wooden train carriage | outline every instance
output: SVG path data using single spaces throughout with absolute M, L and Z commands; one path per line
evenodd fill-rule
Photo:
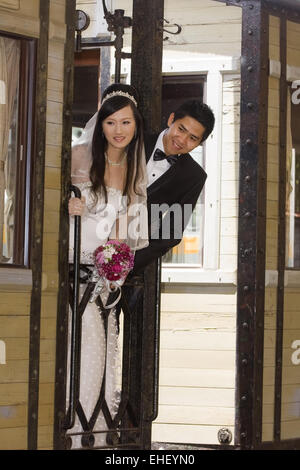
M 0 370 L 0 449 L 53 449 L 53 434 L 56 350 L 56 323 L 57 299 L 60 282 L 58 266 L 60 218 L 61 208 L 66 203 L 67 182 L 61 180 L 61 172 L 68 163 L 68 159 L 63 159 L 66 152 L 64 145 L 66 130 L 71 128 L 68 88 L 72 71 L 75 2 L 67 0 L 0 0 L 0 44 L 1 64 L 0 68 L 1 156 L 1 208 L 0 222 L 1 228 L 0 307 L 0 333 L 1 347 Z M 67 240 L 61 241 L 62 245 L 67 246 Z
M 162 302 L 160 412 L 154 426 L 153 440 L 176 447 L 230 445 L 240 449 L 257 448 L 300 448 L 299 389 L 300 385 L 299 248 L 299 152 L 298 148 L 300 56 L 300 10 L 297 1 L 204 0 L 207 6 L 226 4 L 241 10 L 241 75 L 222 83 L 222 92 L 230 117 L 224 121 L 228 135 L 237 139 L 222 140 L 229 163 L 239 163 L 239 204 L 229 205 L 223 192 L 222 207 L 236 225 L 237 248 L 220 254 L 237 268 L 236 284 L 222 293 L 198 284 L 191 297 L 187 289 L 185 310 L 178 310 L 178 301 L 184 293 L 164 284 Z M 75 2 L 70 0 L 0 0 L 0 60 L 7 68 L 1 67 L 0 88 L 1 132 L 6 137 L 1 144 L 0 176 L 1 214 L 0 323 L 0 449 L 43 449 L 62 448 L 64 402 L 60 399 L 65 382 L 65 363 L 67 268 L 66 250 L 68 227 L 66 211 L 69 177 L 69 152 L 71 136 L 71 95 Z M 162 30 L 155 26 L 171 3 L 160 0 L 133 0 L 132 59 L 131 81 L 144 91 L 142 105 L 149 129 L 155 129 L 160 121 Z M 151 266 L 148 275 L 149 300 L 156 306 L 145 305 L 139 333 L 145 370 L 133 396 L 146 396 L 146 411 L 153 410 L 151 419 L 156 417 L 157 384 L 152 382 L 157 366 L 155 345 L 159 337 L 156 314 L 159 303 L 154 294 L 156 268 Z M 12 62 L 22 75 L 22 80 L 10 79 L 8 47 L 16 54 Z M 150 448 L 152 435 L 146 422 L 147 435 L 140 446 Z M 218 353 L 211 341 L 211 332 L 219 341 Z M 9 169 L 7 154 L 18 163 Z M 222 181 L 227 189 L 235 178 Z M 179 333 L 190 329 L 187 335 L 173 334 L 176 327 Z M 239 95 L 241 100 L 239 121 L 237 107 Z M 219 224 L 226 228 L 225 213 Z M 9 189 L 8 181 L 17 183 Z M 216 370 L 222 383 L 216 379 Z

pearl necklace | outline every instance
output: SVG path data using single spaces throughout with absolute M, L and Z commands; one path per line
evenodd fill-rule
M 107 154 L 105 151 L 105 158 L 109 165 L 110 164 L 112 166 L 122 166 L 124 164 L 123 161 L 125 158 L 127 154 L 125 152 L 123 155 L 120 161 L 118 162 L 114 162 L 109 159 Z

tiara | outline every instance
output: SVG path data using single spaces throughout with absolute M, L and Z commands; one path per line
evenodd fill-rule
M 137 102 L 133 96 L 126 92 L 120 91 L 122 90 L 116 90 L 118 91 L 114 91 L 108 94 L 103 98 L 102 103 L 103 104 L 106 100 L 111 98 L 115 96 L 123 96 L 129 99 L 134 102 L 135 106 L 137 106 Z

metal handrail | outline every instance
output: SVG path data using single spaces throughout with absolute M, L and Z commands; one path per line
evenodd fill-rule
M 71 342 L 70 353 L 71 351 L 70 366 L 70 381 L 69 406 L 64 425 L 65 429 L 69 429 L 73 427 L 75 423 L 75 419 L 76 407 L 79 399 L 80 385 L 80 368 L 81 324 L 81 320 L 79 312 L 79 303 L 80 271 L 80 257 L 81 235 L 81 216 L 76 215 L 74 222 L 74 257 L 73 261 L 74 265 L 73 295 L 72 304 Z M 72 185 L 70 187 L 70 191 L 74 193 L 76 198 L 81 198 L 81 191 L 76 186 Z

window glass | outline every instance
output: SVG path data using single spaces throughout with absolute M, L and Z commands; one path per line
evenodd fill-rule
M 287 196 L 286 201 L 286 267 L 300 269 L 300 136 L 299 132 L 300 120 L 300 104 L 292 102 L 290 94 L 288 95 L 287 116 L 287 185 L 286 192 Z
M 1 64 L 0 69 L 1 91 L 0 104 L 1 150 L 0 163 L 1 181 L 0 186 L 1 208 L 2 208 L 0 216 L 1 226 L 1 263 L 12 263 L 14 260 L 14 234 L 16 203 L 16 189 L 18 146 L 18 117 L 19 101 L 18 102 L 19 91 L 20 41 L 4 37 L 0 37 L 0 58 Z
M 30 206 L 30 178 L 31 170 L 30 165 L 33 139 L 32 124 L 34 77 L 34 63 L 35 45 L 33 40 L 23 38 L 0 35 L 0 202 L 0 264 L 5 265 L 29 266 L 29 238 L 30 226 L 29 222 Z
M 187 226 L 183 234 L 183 237 L 181 242 L 167 253 L 163 257 L 162 261 L 165 263 L 197 265 L 202 265 L 203 263 L 204 216 L 204 189 L 200 196 Z M 204 150 L 202 146 L 199 146 L 190 153 L 194 160 L 204 168 Z
M 203 247 L 204 225 L 204 196 L 205 190 L 203 190 L 198 201 L 183 235 L 182 242 L 167 252 L 162 259 L 163 263 L 170 263 L 173 265 L 193 265 L 202 266 L 203 262 Z M 162 99 L 162 126 L 166 128 L 169 115 L 185 101 L 191 99 L 198 99 L 203 100 L 206 80 L 206 76 L 196 75 L 176 75 L 172 76 L 163 76 Z M 191 156 L 205 169 L 204 147 L 199 146 L 191 152 Z

